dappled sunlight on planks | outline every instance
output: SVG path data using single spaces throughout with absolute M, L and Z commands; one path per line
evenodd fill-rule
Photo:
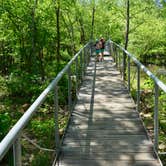
M 135 105 L 121 79 L 120 74 L 116 69 L 110 57 L 106 57 L 104 61 L 96 64 L 96 71 L 89 71 L 93 68 L 88 68 L 88 76 L 85 80 L 78 96 L 78 101 L 73 112 L 67 132 L 63 143 L 61 155 L 58 164 L 61 166 L 81 166 L 85 165 L 90 166 L 158 166 L 160 165 L 157 160 L 153 149 L 153 145 L 149 138 L 136 110 Z M 92 59 L 91 65 L 95 65 L 94 59 Z

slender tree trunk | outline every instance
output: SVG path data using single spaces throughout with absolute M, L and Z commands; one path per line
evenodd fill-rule
M 126 14 L 126 26 L 125 39 L 125 49 L 127 50 L 128 44 L 128 40 L 129 38 L 128 39 L 129 33 L 129 26 L 130 16 L 130 12 L 129 14 L 130 10 L 130 4 L 129 0 L 127 0 Z
M 27 66 L 29 70 L 30 73 L 32 71 L 30 70 L 34 69 L 29 66 L 34 66 L 32 67 L 37 66 L 33 63 L 36 62 L 36 54 L 35 56 L 36 50 L 36 35 L 37 31 L 35 17 L 36 8 L 38 3 L 38 0 L 34 0 L 34 7 L 33 5 L 31 16 L 32 14 L 32 20 L 31 29 L 32 39 L 31 43 L 32 42 L 31 52 L 29 56 L 28 62 L 28 66 Z
M 57 52 L 57 57 L 56 55 L 57 63 L 57 70 L 59 70 L 60 58 L 60 0 L 57 0 L 56 13 L 56 17 L 57 23 L 56 21 L 57 25 L 56 23 L 57 38 L 57 48 L 56 46 L 57 50 L 56 48 Z
M 130 1 L 128 0 L 126 2 L 126 25 L 125 40 L 125 46 L 124 47 L 126 51 L 128 47 L 129 33 L 129 28 L 130 14 Z M 127 60 L 126 55 L 127 54 L 123 53 L 124 57 L 123 59 L 124 63 L 123 61 L 124 67 L 124 72 L 126 73 L 126 58 Z M 124 74 L 125 77 L 127 75 L 125 74 Z
M 5 62 L 5 41 L 2 39 L 0 43 L 1 43 L 1 48 L 0 49 L 2 53 L 2 56 L 0 56 L 0 61 L 1 59 L 0 64 L 1 68 L 0 69 L 1 73 L 5 75 L 8 73 L 6 73 L 6 69 L 5 65 L 6 67 Z
M 43 60 L 43 48 L 41 48 L 38 54 L 39 54 L 40 68 L 40 72 L 42 79 L 43 82 L 45 78 L 45 72 Z
M 68 13 L 68 17 L 70 25 L 71 38 L 72 50 L 72 54 L 76 54 L 75 53 L 75 49 L 76 51 L 75 47 L 75 43 L 74 40 L 75 42 L 74 30 L 73 26 L 73 22 L 72 22 L 70 17 Z M 73 56 L 74 55 L 72 55 L 72 56 Z
M 68 34 L 72 44 L 72 46 L 69 46 L 68 49 L 68 53 L 71 55 L 75 54 L 74 53 L 75 48 L 74 39 L 74 35 L 73 37 L 74 33 L 74 30 L 72 30 L 72 34 L 71 31 L 70 27 L 72 26 L 72 23 L 70 23 L 70 25 L 67 24 L 65 19 L 63 15 L 61 15 L 63 21 L 68 32 Z M 73 29 L 73 27 L 71 28 Z M 68 15 L 68 17 L 69 17 L 69 16 Z
M 94 23 L 95 11 L 95 7 L 94 5 L 92 12 L 92 23 L 91 36 L 91 40 L 93 40 L 94 27 Z
M 82 15 L 80 19 L 79 17 L 79 22 L 81 30 L 80 33 L 80 41 L 81 43 L 85 43 L 85 33 L 84 29 Z

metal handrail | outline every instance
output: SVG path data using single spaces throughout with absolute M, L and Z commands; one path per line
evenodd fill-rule
M 126 55 L 132 59 L 135 63 L 135 65 L 136 63 L 138 67 L 139 66 L 149 77 L 153 79 L 158 86 L 165 92 L 166 92 L 166 85 L 160 80 L 151 72 L 140 62 L 135 58 L 135 56 L 130 53 L 122 47 L 116 43 L 112 41 L 109 42 L 111 42 L 121 49 L 122 51 L 126 53 Z
M 17 122 L 4 138 L 0 143 L 0 161 L 2 160 L 5 155 L 8 151 L 11 146 L 13 145 L 15 149 L 14 152 L 13 152 L 15 156 L 14 157 L 14 165 L 21 165 L 20 156 L 19 157 L 20 150 L 17 149 L 21 148 L 18 146 L 21 146 L 19 140 L 21 136 L 21 132 L 32 118 L 33 115 L 37 110 L 40 106 L 45 100 L 50 92 L 51 91 L 55 89 L 56 89 L 57 85 L 60 80 L 65 73 L 69 74 L 69 78 L 71 77 L 70 72 L 70 67 L 75 61 L 76 63 L 76 67 L 78 63 L 78 57 L 81 56 L 82 58 L 82 54 L 84 51 L 84 58 L 84 62 L 80 62 L 80 63 L 84 63 L 84 67 L 86 67 L 88 58 L 85 58 L 85 56 L 90 56 L 90 53 L 85 52 L 85 48 L 89 48 L 90 50 L 91 42 L 89 42 L 82 48 L 79 51 L 58 74 L 56 77 L 48 86 L 40 95 L 29 108 L 24 114 Z M 55 98 L 57 98 L 56 90 L 55 91 Z M 78 75 L 78 71 L 76 71 L 76 75 Z M 57 106 L 55 106 L 55 111 L 57 108 Z M 82 68 L 80 69 L 84 70 L 86 69 Z M 59 103 L 55 103 L 55 105 L 57 104 Z M 16 154 L 14 153 L 18 153 L 19 154 Z M 85 55 L 85 54 L 89 54 L 87 55 Z M 70 95 L 69 98 L 71 97 Z M 16 156 L 16 160 L 15 158 Z
M 130 59 L 134 60 L 133 61 L 137 66 L 137 111 L 140 111 L 140 75 L 140 69 L 142 69 L 154 82 L 155 86 L 154 91 L 155 89 L 154 98 L 154 144 L 155 150 L 157 153 L 158 155 L 158 144 L 159 126 L 158 109 L 159 88 L 165 92 L 166 94 L 166 85 L 160 80 L 151 72 L 140 62 L 135 58 L 135 56 L 130 53 L 122 47 L 116 43 L 110 40 L 109 41 L 111 45 L 111 50 L 112 54 L 115 54 L 115 61 L 117 66 L 120 57 L 117 51 L 117 48 L 121 50 L 128 58 L 128 65 L 126 66 L 124 66 L 124 55 L 123 53 L 122 71 L 123 81 L 125 81 L 125 69 L 127 66 L 128 70 L 128 76 L 127 80 L 128 84 L 128 89 L 130 93 Z M 166 152 L 162 153 L 165 154 L 165 153 Z

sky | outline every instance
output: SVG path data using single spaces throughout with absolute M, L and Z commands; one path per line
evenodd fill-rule
M 155 0 L 157 5 L 160 7 L 162 7 L 162 5 L 161 0 Z M 166 2 L 166 0 L 162 0 L 165 2 Z

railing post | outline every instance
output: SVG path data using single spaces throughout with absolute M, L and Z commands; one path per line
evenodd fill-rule
M 139 113 L 140 109 L 140 68 L 141 67 L 137 66 L 137 110 Z
M 58 88 L 56 84 L 54 92 L 54 110 L 55 124 L 55 145 L 57 156 L 59 155 L 60 149 L 60 143 L 59 130 L 58 113 L 59 109 L 58 100 Z
M 18 137 L 13 145 L 13 154 L 14 162 L 14 166 L 21 166 L 22 165 L 21 156 L 21 144 L 20 139 L 22 138 Z
M 87 49 L 87 45 L 84 49 L 86 57 L 86 65 L 88 65 L 89 61 L 89 57 Z
M 119 63 L 120 73 L 123 80 L 123 53 L 122 55 L 123 51 L 121 52 L 120 50 L 119 55 Z
M 78 74 L 78 57 L 76 57 L 75 62 L 75 67 L 76 81 L 76 96 L 78 92 L 79 79 Z
M 116 65 L 119 70 L 119 48 L 117 48 L 117 57 L 116 62 L 117 64 Z
M 122 75 L 121 64 L 121 58 L 120 49 L 118 52 L 118 64 L 120 72 L 121 76 Z
M 90 47 L 90 56 L 92 56 L 92 50 L 93 42 L 91 40 Z
M 156 151 L 158 152 L 158 136 L 159 128 L 158 113 L 158 104 L 159 90 L 158 86 L 155 82 L 155 94 L 154 109 L 154 143 Z
M 80 53 L 80 60 L 81 72 L 81 82 L 83 78 L 83 63 L 82 50 Z
M 111 55 L 113 58 L 114 54 L 113 43 L 113 42 L 111 42 Z
M 71 96 L 71 85 L 72 87 L 71 82 L 71 70 L 69 65 L 68 72 L 68 109 L 70 112 L 71 114 L 71 107 L 72 103 Z
M 86 59 L 85 46 L 83 49 L 84 61 L 84 74 L 85 76 L 86 64 Z
M 130 57 L 128 55 L 128 90 L 130 93 Z
M 122 68 L 122 76 L 124 82 L 125 80 L 125 55 L 123 51 L 123 54 L 122 65 L 123 63 Z
M 115 59 L 116 67 L 118 67 L 118 48 L 116 47 Z

